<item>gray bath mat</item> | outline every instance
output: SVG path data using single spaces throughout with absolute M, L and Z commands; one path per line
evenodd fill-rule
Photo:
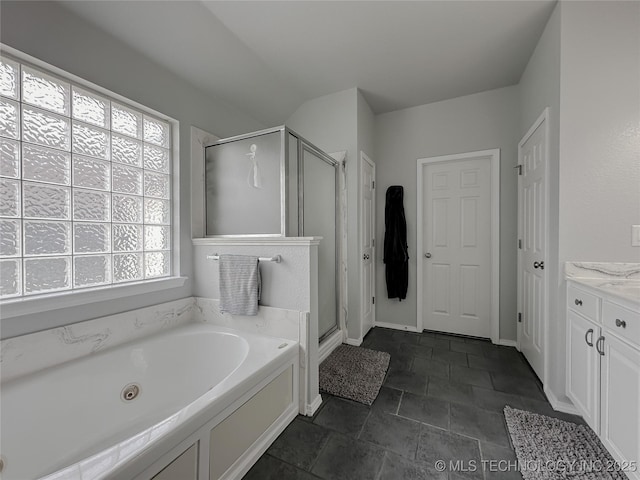
M 616 463 L 592 430 L 587 426 L 564 421 L 543 415 L 511 408 L 506 405 L 504 412 L 506 422 L 516 454 L 522 476 L 526 480 L 586 479 L 593 480 L 626 480 L 626 476 L 616 469 Z
M 365 348 L 346 345 L 341 345 L 334 350 L 321 364 L 319 368 L 319 386 L 321 391 L 337 396 L 353 400 L 370 406 L 376 398 L 382 385 L 390 360 L 390 354 Z

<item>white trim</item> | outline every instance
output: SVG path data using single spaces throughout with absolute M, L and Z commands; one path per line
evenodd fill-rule
M 544 388 L 544 392 L 549 402 L 554 410 L 570 414 L 581 416 L 580 412 L 576 408 L 572 403 L 568 402 L 560 401 L 556 396 L 551 390 L 551 389 L 546 386 Z
M 358 259 L 363 258 L 363 246 L 364 242 L 363 235 L 363 225 L 364 221 L 363 208 L 363 199 L 362 170 L 363 163 L 368 163 L 372 169 L 372 178 L 375 186 L 376 174 L 376 164 L 362 151 L 360 151 L 360 164 L 358 170 L 358 215 L 359 219 L 358 224 Z M 372 231 L 374 238 L 371 257 L 372 273 L 371 280 L 373 284 L 372 294 L 375 299 L 376 263 L 376 253 L 375 242 L 376 230 L 375 226 L 376 212 L 376 197 L 374 188 L 372 186 L 372 210 L 371 214 L 373 218 Z M 360 312 L 364 312 L 364 304 L 367 300 L 364 299 L 364 294 L 363 271 L 362 263 L 359 263 L 359 273 L 358 271 L 360 288 Z M 360 328 L 359 332 L 361 336 L 365 334 L 364 329 L 362 313 L 360 316 Z M 376 312 L 375 305 L 372 305 L 372 327 L 375 326 Z
M 357 339 L 347 338 L 345 342 L 346 344 L 354 346 L 359 346 L 362 344 L 363 340 L 361 337 Z
M 411 326 L 396 324 L 384 322 L 375 322 L 374 326 L 377 327 L 387 328 L 402 331 L 421 333 L 421 330 L 418 330 L 418 328 Z
M 519 350 L 516 340 L 504 339 L 498 339 L 500 340 L 496 343 L 499 345 L 511 347 L 513 347 Z
M 3 301 L 1 307 L 1 315 L 3 321 L 9 318 L 55 310 L 98 302 L 109 301 L 131 296 L 142 295 L 169 289 L 182 287 L 189 277 L 167 277 L 159 279 L 133 283 L 119 284 L 114 284 L 95 288 L 78 290 L 71 290 L 34 297 L 22 297 Z
M 337 330 L 327 338 L 319 345 L 318 352 L 318 363 L 322 363 L 336 348 L 342 344 L 343 337 L 343 333 L 341 330 Z
M 312 417 L 318 409 L 322 403 L 322 398 L 320 394 L 318 394 L 314 400 L 310 403 L 305 406 L 305 416 L 307 416 Z
M 428 164 L 461 160 L 480 157 L 490 157 L 491 179 L 491 235 L 492 239 L 491 250 L 491 339 L 494 344 L 499 342 L 499 318 L 500 257 L 500 149 L 491 149 L 478 151 L 417 159 L 417 243 L 417 256 L 421 256 L 420 250 L 423 246 L 423 205 L 424 197 L 422 177 L 424 167 Z M 422 310 L 423 300 L 423 281 L 424 269 L 422 261 L 417 261 L 417 316 L 416 323 L 417 331 L 423 331 L 423 314 Z
M 197 245 L 223 246 L 246 245 L 254 246 L 259 245 L 318 245 L 323 237 L 235 237 L 231 238 L 207 237 L 205 238 L 196 238 L 192 239 L 192 245 Z
M 544 199 L 545 205 L 544 209 L 546 221 L 545 230 L 545 255 L 543 261 L 549 267 L 549 247 L 550 243 L 549 210 L 549 174 L 550 136 L 549 113 L 549 107 L 545 107 L 542 113 L 522 138 L 518 144 L 518 165 L 522 165 L 522 147 L 544 121 L 545 123 L 545 194 Z M 546 385 L 549 374 L 549 354 L 548 350 L 549 340 L 549 334 L 548 321 L 550 312 L 549 309 L 549 300 L 551 288 L 551 282 L 547 272 L 545 280 L 545 295 L 542 319 L 543 323 L 543 368 L 541 381 L 543 385 Z M 517 262 L 517 312 L 522 312 L 520 283 L 522 280 L 522 251 L 518 248 L 517 253 L 518 257 Z M 522 205 L 520 192 L 521 186 L 521 177 L 518 175 L 517 197 L 518 195 L 518 239 L 522 238 Z M 521 340 L 522 322 L 517 323 L 517 348 L 521 352 Z

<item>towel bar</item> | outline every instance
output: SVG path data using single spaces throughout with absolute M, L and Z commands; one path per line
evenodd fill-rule
M 260 257 L 257 259 L 261 262 L 271 262 L 280 263 L 282 259 L 281 255 L 276 255 L 272 257 Z M 220 258 L 218 254 L 213 254 L 215 255 L 207 255 L 206 259 L 211 260 L 219 260 L 219 257 Z

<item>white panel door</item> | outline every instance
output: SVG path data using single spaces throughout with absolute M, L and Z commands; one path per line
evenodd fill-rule
M 362 327 L 362 338 L 373 327 L 375 319 L 375 312 L 374 303 L 375 291 L 374 287 L 375 283 L 375 198 L 374 194 L 375 182 L 375 166 L 367 156 L 361 153 L 361 178 L 360 182 L 361 200 L 361 279 L 361 305 L 363 322 Z
M 422 257 L 424 277 L 422 297 L 423 328 L 433 330 L 482 337 L 491 338 L 491 300 L 492 296 L 491 265 L 491 158 L 483 157 L 432 163 L 423 168 L 423 208 Z
M 600 409 L 599 400 L 600 356 L 596 351 L 594 345 L 600 334 L 600 328 L 596 324 L 574 312 L 568 311 L 567 342 L 567 394 L 586 422 L 595 432 L 599 434 L 599 415 Z
M 600 437 L 603 443 L 618 461 L 640 461 L 640 351 L 628 345 L 611 334 L 606 334 L 604 339 L 600 342 L 599 347 L 604 354 L 602 359 L 601 396 L 601 409 L 602 415 Z M 640 478 L 638 471 L 629 473 L 631 478 Z
M 547 226 L 546 209 L 546 187 L 547 145 L 547 120 L 544 116 L 542 121 L 537 123 L 533 130 L 519 146 L 519 162 L 521 173 L 519 177 L 519 205 L 520 209 L 519 264 L 518 288 L 520 321 L 519 336 L 520 349 L 540 379 L 544 381 L 544 317 L 546 313 L 546 279 L 545 270 Z

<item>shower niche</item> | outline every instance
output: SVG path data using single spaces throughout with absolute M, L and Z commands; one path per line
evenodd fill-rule
M 285 126 L 224 139 L 205 147 L 205 231 L 207 237 L 323 237 L 318 248 L 318 300 L 319 336 L 321 341 L 338 328 L 338 299 L 339 229 L 338 214 L 340 201 L 339 174 L 340 164 L 330 156 Z

